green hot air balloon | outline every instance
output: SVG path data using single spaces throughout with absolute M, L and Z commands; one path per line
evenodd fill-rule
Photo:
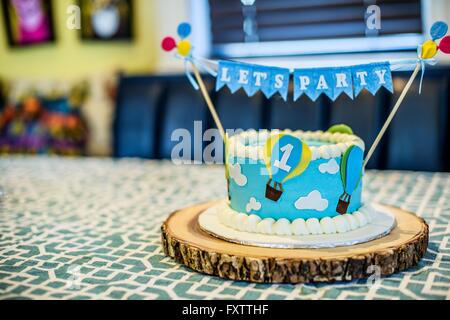
M 352 194 L 359 184 L 361 180 L 363 167 L 363 157 L 364 151 L 359 147 L 355 145 L 349 147 L 343 156 L 341 162 L 340 169 L 341 177 L 344 189 L 344 192 L 339 199 L 339 201 L 336 210 L 338 213 L 343 214 L 347 213 L 348 207 L 350 203 Z

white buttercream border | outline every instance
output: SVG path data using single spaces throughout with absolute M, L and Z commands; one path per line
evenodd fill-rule
M 364 150 L 365 148 L 364 142 L 358 136 L 349 134 L 339 133 L 334 133 L 319 131 L 302 131 L 300 130 L 294 131 L 288 130 L 258 130 L 260 131 L 250 130 L 236 134 L 228 139 L 228 154 L 232 156 L 243 158 L 248 158 L 254 160 L 264 160 L 263 149 L 262 145 L 247 145 L 250 143 L 260 141 L 265 142 L 270 135 L 280 133 L 293 135 L 303 140 L 327 142 L 332 144 L 320 146 L 309 146 L 312 153 L 312 160 L 323 159 L 329 159 L 342 156 L 349 147 L 353 145 L 357 145 Z
M 265 234 L 274 235 L 311 235 L 328 234 L 343 233 L 360 228 L 371 222 L 371 215 L 362 211 L 356 211 L 351 214 L 340 215 L 332 218 L 326 217 L 320 220 L 316 218 L 303 219 L 299 218 L 291 222 L 284 218 L 277 220 L 270 218 L 261 219 L 260 217 L 254 214 L 250 215 L 238 212 L 230 208 L 227 201 L 224 201 L 218 205 L 217 209 L 219 220 L 222 224 L 237 230 L 241 231 Z

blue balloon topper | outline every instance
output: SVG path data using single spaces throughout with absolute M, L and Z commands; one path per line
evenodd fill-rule
M 354 192 L 358 185 L 362 174 L 363 164 L 363 159 L 364 153 L 362 149 L 356 146 L 352 146 L 350 151 L 347 157 L 346 167 L 345 188 L 345 192 L 350 195 Z
M 433 40 L 436 40 L 441 38 L 445 36 L 448 30 L 448 26 L 445 22 L 441 21 L 436 21 L 432 26 L 430 30 L 430 34 Z
M 289 135 L 283 135 L 278 141 L 275 145 L 272 150 L 271 159 L 271 164 L 272 180 L 281 184 L 284 178 L 285 178 L 294 170 L 301 160 L 302 154 L 302 150 L 303 146 L 301 140 L 293 136 Z
M 189 36 L 191 32 L 191 25 L 188 23 L 184 22 L 184 23 L 179 24 L 177 32 L 181 39 L 183 39 Z

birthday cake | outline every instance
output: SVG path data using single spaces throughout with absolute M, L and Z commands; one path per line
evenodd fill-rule
M 428 238 L 428 228 L 425 222 L 402 210 L 362 199 L 364 169 L 380 142 L 417 75 L 422 71 L 419 93 L 426 65 L 435 63 L 434 57 L 439 51 L 450 54 L 450 36 L 446 36 L 449 27 L 443 22 L 435 22 L 430 31 L 431 39 L 418 46 L 417 60 L 382 61 L 356 65 L 331 65 L 324 67 L 307 67 L 287 68 L 223 60 L 217 61 L 197 56 L 192 52 L 190 43 L 186 38 L 190 32 L 190 25 L 184 22 L 178 26 L 179 43 L 172 37 L 163 38 L 162 46 L 165 51 L 177 50 L 176 57 L 184 60 L 186 76 L 196 90 L 200 90 L 225 146 L 225 173 L 227 184 L 228 198 L 216 202 L 196 205 L 172 214 L 162 226 L 162 241 L 165 253 L 195 270 L 234 280 L 261 282 L 297 282 L 351 280 L 369 276 L 370 270 L 360 266 L 376 264 L 386 275 L 401 270 L 417 263 L 426 251 Z M 206 72 L 216 78 L 215 91 L 227 88 L 233 93 L 241 89 L 250 97 L 259 92 L 269 99 L 277 93 L 283 101 L 292 98 L 294 102 L 304 95 L 315 101 L 323 94 L 333 101 L 343 94 L 354 100 L 364 89 L 374 95 L 383 87 L 393 93 L 394 87 L 391 74 L 392 70 L 414 70 L 366 155 L 364 142 L 346 125 L 334 125 L 326 131 L 253 130 L 232 134 L 225 132 L 207 86 L 202 79 L 201 72 Z M 385 240 L 369 243 L 385 236 Z
M 186 75 L 194 88 L 201 91 L 225 145 L 225 163 L 228 194 L 228 200 L 211 207 L 199 216 L 199 225 L 205 231 L 215 236 L 234 242 L 261 245 L 253 235 L 265 234 L 265 246 L 295 238 L 295 247 L 304 247 L 306 240 L 317 243 L 332 239 L 327 245 L 335 245 L 346 236 L 353 234 L 353 238 L 342 245 L 349 245 L 371 240 L 384 235 L 390 231 L 395 221 L 369 203 L 365 206 L 361 198 L 363 185 L 364 164 L 369 160 L 402 102 L 417 74 L 422 68 L 422 80 L 425 66 L 433 63 L 438 50 L 450 54 L 450 36 L 446 36 L 449 27 L 443 22 L 435 22 L 430 29 L 431 39 L 418 46 L 418 60 L 397 61 L 393 65 L 389 60 L 356 65 L 342 66 L 287 68 L 224 60 L 216 61 L 196 56 L 187 38 L 192 30 L 188 23 L 181 23 L 178 27 L 179 43 L 172 37 L 163 38 L 162 48 L 167 51 L 177 50 L 176 56 L 184 60 Z M 364 89 L 375 95 L 381 87 L 394 92 L 391 70 L 414 69 L 412 75 L 364 159 L 364 143 L 347 125 L 336 125 L 324 132 L 278 130 L 248 131 L 228 136 L 225 132 L 200 73 L 205 72 L 216 78 L 215 91 L 226 87 L 233 93 L 242 89 L 249 97 L 260 91 L 268 98 L 278 93 L 285 102 L 291 89 L 294 102 L 304 95 L 315 101 L 323 94 L 333 101 L 344 93 L 351 99 L 355 99 Z M 276 237 L 322 235 L 318 237 Z M 366 236 L 371 229 L 373 236 Z M 438 46 L 435 40 L 442 38 Z
M 346 125 L 337 125 L 324 132 L 278 130 L 246 131 L 228 138 L 226 145 L 226 174 L 228 189 L 228 201 L 221 204 L 218 209 L 220 223 L 237 230 L 265 234 L 288 235 L 302 235 L 344 233 L 367 225 L 372 217 L 364 209 L 361 197 L 362 186 L 364 142 Z

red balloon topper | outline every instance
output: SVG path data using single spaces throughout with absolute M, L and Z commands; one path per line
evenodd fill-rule
M 172 50 L 177 46 L 176 42 L 174 38 L 168 36 L 163 39 L 161 45 L 163 50 L 168 51 L 168 52 Z
M 191 26 L 188 22 L 184 22 L 179 24 L 177 31 L 180 38 L 183 39 L 187 38 L 190 35 L 191 31 Z M 177 43 L 175 39 L 173 37 L 167 36 L 162 41 L 161 45 L 162 49 L 168 52 L 173 50 L 173 49 L 177 47 Z M 186 45 L 187 40 L 184 40 L 184 41 Z
M 450 36 L 446 36 L 440 41 L 439 46 L 439 50 L 443 52 L 443 53 L 450 54 Z

